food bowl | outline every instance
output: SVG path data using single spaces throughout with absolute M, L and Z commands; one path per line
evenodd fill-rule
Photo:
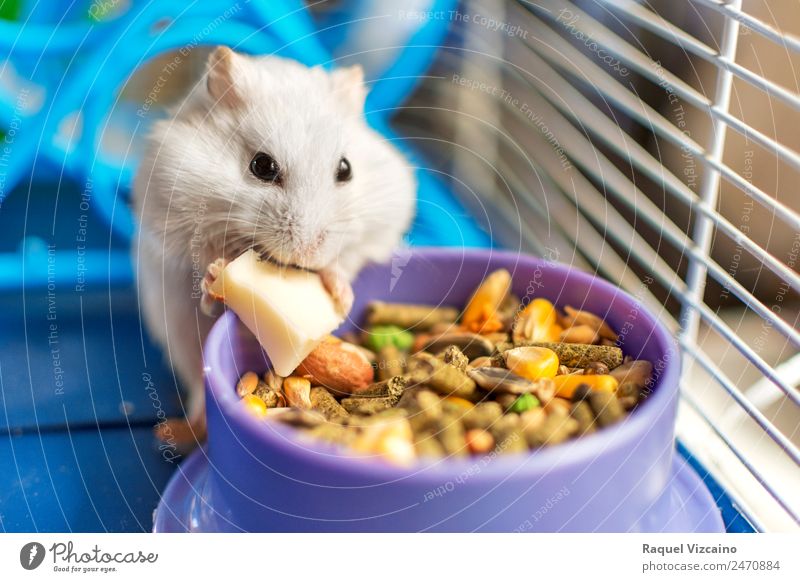
M 560 307 L 571 305 L 600 315 L 617 331 L 625 354 L 654 363 L 654 381 L 650 395 L 622 422 L 587 436 L 528 453 L 490 455 L 483 458 L 420 460 L 412 466 L 394 466 L 381 459 L 360 457 L 339 448 L 305 438 L 288 425 L 256 419 L 242 405 L 234 390 L 238 379 L 246 370 L 266 371 L 269 359 L 231 311 L 221 317 L 209 335 L 204 354 L 207 376 L 208 444 L 182 464 L 169 486 L 155 516 L 155 531 L 723 531 L 719 514 L 703 483 L 674 452 L 674 430 L 680 372 L 680 356 L 672 336 L 635 298 L 589 274 L 539 258 L 491 250 L 416 249 L 390 265 L 367 267 L 353 284 L 356 300 L 349 319 L 338 332 L 356 329 L 371 300 L 463 306 L 485 275 L 502 267 L 512 272 L 515 295 L 545 297 Z

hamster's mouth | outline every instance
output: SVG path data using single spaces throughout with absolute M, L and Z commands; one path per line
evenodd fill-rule
M 288 268 L 300 270 L 315 273 L 318 271 L 300 265 L 295 263 L 284 262 L 277 259 L 268 251 L 267 251 L 262 248 L 254 247 L 253 249 L 259 256 L 260 260 L 270 263 L 281 268 Z

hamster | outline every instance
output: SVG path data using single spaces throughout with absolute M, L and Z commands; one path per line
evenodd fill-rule
M 409 162 L 383 137 L 368 126 L 363 116 L 366 91 L 360 66 L 328 71 L 273 56 L 249 57 L 220 46 L 211 53 L 204 78 L 166 120 L 155 122 L 134 180 L 133 207 L 140 224 L 132 249 L 142 319 L 153 338 L 162 346 L 176 376 L 187 392 L 186 420 L 172 420 L 169 429 L 177 439 L 203 440 L 205 432 L 204 386 L 201 349 L 214 319 L 205 314 L 204 287 L 223 263 L 252 248 L 271 261 L 319 272 L 325 285 L 344 312 L 353 301 L 349 283 L 367 262 L 386 262 L 408 228 L 415 212 L 416 184 Z

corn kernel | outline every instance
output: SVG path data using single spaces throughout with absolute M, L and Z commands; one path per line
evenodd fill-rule
M 260 397 L 250 394 L 245 396 L 242 400 L 245 405 L 247 410 L 258 418 L 262 418 L 266 416 L 267 412 L 267 407 L 265 402 Z
M 578 386 L 585 384 L 595 390 L 609 392 L 615 392 L 618 386 L 617 380 L 613 377 L 609 375 L 565 375 L 557 376 L 553 379 L 556 386 L 556 393 L 559 397 L 570 399 Z
M 520 347 L 505 351 L 504 356 L 508 369 L 520 376 L 532 380 L 537 380 L 545 378 L 552 378 L 556 376 L 559 366 L 559 361 L 555 352 L 547 348 L 537 347 Z

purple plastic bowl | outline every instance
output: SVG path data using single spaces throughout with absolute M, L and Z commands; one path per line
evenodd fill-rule
M 489 250 L 414 249 L 407 263 L 367 268 L 354 283 L 356 302 L 349 321 L 338 331 L 352 330 L 361 322 L 366 304 L 372 300 L 463 306 L 476 285 L 490 272 L 501 267 L 511 271 L 516 295 L 545 297 L 559 306 L 571 305 L 601 315 L 619 332 L 625 354 L 654 363 L 656 379 L 651 395 L 622 423 L 580 439 L 526 454 L 498 455 L 489 459 L 451 459 L 422 462 L 411 467 L 392 466 L 380 460 L 355 457 L 327 445 L 303 439 L 290 427 L 257 420 L 243 408 L 233 388 L 245 370 L 266 370 L 269 363 L 259 346 L 230 311 L 215 324 L 206 344 L 208 431 L 208 473 L 202 483 L 202 507 L 194 507 L 194 521 L 216 530 L 277 531 L 659 531 L 652 522 L 653 508 L 665 503 L 663 494 L 677 471 L 673 465 L 674 435 L 680 364 L 674 339 L 637 300 L 606 282 L 582 272 L 533 257 Z

